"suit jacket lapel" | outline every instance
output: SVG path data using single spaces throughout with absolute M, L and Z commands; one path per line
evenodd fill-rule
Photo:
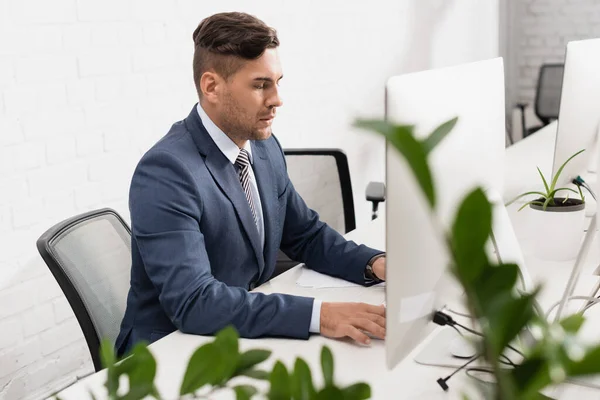
M 273 168 L 263 143 L 259 142 L 251 142 L 253 155 L 253 167 L 262 204 L 263 217 L 265 230 L 264 258 L 265 262 L 271 259 L 274 251 L 274 243 L 275 225 L 279 222 L 275 219 L 277 214 L 277 189 L 273 173 Z M 261 283 L 264 282 L 261 275 Z
M 256 256 L 259 269 L 259 277 L 264 269 L 264 259 L 259 235 L 249 206 L 247 201 L 237 173 L 234 167 L 212 140 L 202 124 L 195 107 L 194 107 L 185 122 L 201 154 L 205 156 L 205 164 L 210 173 L 217 184 L 233 205 L 235 210 L 250 241 Z

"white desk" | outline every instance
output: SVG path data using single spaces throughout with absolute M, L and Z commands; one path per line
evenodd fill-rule
M 473 388 L 473 382 L 463 373 L 459 373 L 449 381 L 451 391 L 444 393 L 435 382 L 438 378 L 449 374 L 453 370 L 445 368 L 424 366 L 415 363 L 413 359 L 437 332 L 431 335 L 391 372 L 386 369 L 384 342 L 375 340 L 370 347 L 362 347 L 347 341 L 337 341 L 313 335 L 308 341 L 284 339 L 241 339 L 240 346 L 242 351 L 252 348 L 265 348 L 273 351 L 271 358 L 263 364 L 265 368 L 270 368 L 276 360 L 281 360 L 290 368 L 298 355 L 304 358 L 312 368 L 314 381 L 319 386 L 322 382 L 320 371 L 320 351 L 323 345 L 330 346 L 334 355 L 336 381 L 343 385 L 362 381 L 370 383 L 374 399 L 460 399 L 467 388 Z M 511 198 L 523 191 L 531 190 L 531 183 L 540 181 L 536 170 L 536 164 L 545 172 L 551 170 L 556 124 L 552 124 L 507 150 L 505 198 Z M 175 398 L 189 358 L 195 349 L 213 338 L 182 334 L 176 332 L 149 346 L 158 361 L 156 384 L 160 393 L 168 399 Z M 369 288 L 359 287 L 330 289 L 314 289 L 298 287 L 295 283 L 301 271 L 297 267 L 256 289 L 265 293 L 277 292 L 318 298 L 327 301 L 352 301 L 379 304 L 384 301 L 384 287 Z M 538 260 L 531 255 L 526 240 L 522 245 L 527 266 L 535 282 L 545 284 L 539 299 L 544 310 L 559 299 L 570 273 L 571 262 L 550 262 Z M 91 389 L 98 399 L 106 398 L 104 389 L 105 373 L 101 371 L 62 392 L 61 397 L 66 400 L 77 400 L 88 399 L 87 390 Z M 346 237 L 373 247 L 383 249 L 385 244 L 384 221 L 380 218 L 364 228 L 351 233 Z M 587 295 L 597 278 L 591 275 L 600 259 L 600 241 L 597 237 L 584 268 L 575 293 Z M 565 385 L 548 394 L 561 398 L 596 399 L 600 396 L 598 391 L 574 385 Z M 600 327 L 600 306 L 590 310 L 583 332 L 585 337 L 596 338 Z M 511 210 L 511 218 L 518 236 L 527 218 L 527 212 L 517 213 Z M 223 391 L 210 398 L 234 399 L 231 392 Z M 253 381 L 256 386 L 265 388 L 265 384 Z
M 241 339 L 240 344 L 242 350 L 253 348 L 265 348 L 273 351 L 273 355 L 263 366 L 268 369 L 279 358 L 290 368 L 298 355 L 304 358 L 313 369 L 315 383 L 321 384 L 320 365 L 320 350 L 323 345 L 330 346 L 334 355 L 336 380 L 341 384 L 348 384 L 360 381 L 368 382 L 371 386 L 374 399 L 424 399 L 459 399 L 465 388 L 472 387 L 472 382 L 463 374 L 457 374 L 450 382 L 450 393 L 443 393 L 436 383 L 437 378 L 447 375 L 452 370 L 445 368 L 422 366 L 413 361 L 414 356 L 428 343 L 429 338 L 391 372 L 386 369 L 384 342 L 375 340 L 370 347 L 362 347 L 347 341 L 337 341 L 313 335 L 308 341 L 284 339 Z M 168 399 L 175 398 L 189 358 L 195 349 L 212 338 L 184 334 L 176 332 L 149 346 L 159 363 L 156 381 L 160 393 Z M 360 287 L 329 289 L 311 289 L 297 286 L 295 282 L 301 270 L 298 266 L 257 289 L 265 293 L 279 292 L 316 297 L 326 301 L 356 301 L 380 304 L 384 299 L 384 287 L 366 288 Z M 542 307 L 547 308 L 561 293 L 570 271 L 569 263 L 544 262 L 528 256 L 526 262 L 535 281 L 546 283 L 545 289 L 540 297 Z M 87 399 L 87 390 L 91 389 L 98 399 L 105 398 L 104 391 L 105 372 L 100 372 L 61 392 L 61 398 L 77 400 Z M 384 238 L 384 221 L 379 219 L 363 229 L 350 233 L 348 237 L 375 247 L 383 248 Z M 600 260 L 600 241 L 596 240 L 578 286 L 577 293 L 587 293 L 596 281 L 588 278 L 596 265 L 594 261 Z M 568 384 L 554 393 L 570 397 L 576 395 L 581 399 L 598 397 L 598 392 Z M 223 391 L 213 398 L 234 398 L 231 392 Z M 585 331 L 594 334 L 600 324 L 590 324 Z M 591 310 L 592 319 L 600 320 L 600 316 L 593 318 L 599 311 Z
M 383 341 L 373 340 L 370 347 L 363 347 L 348 341 L 332 340 L 314 334 L 308 341 L 287 339 L 240 339 L 240 346 L 242 350 L 253 348 L 265 348 L 273 351 L 271 358 L 263 365 L 269 369 L 278 358 L 290 368 L 298 355 L 306 360 L 314 374 L 313 378 L 319 386 L 322 382 L 320 363 L 320 351 L 323 345 L 329 346 L 334 355 L 336 381 L 341 384 L 349 384 L 364 381 L 371 384 L 373 399 L 399 398 L 397 394 L 402 394 L 401 398 L 447 398 L 435 382 L 438 377 L 448 373 L 449 369 L 425 367 L 415 364 L 410 357 L 392 371 L 388 371 L 385 366 L 385 347 Z M 159 392 L 168 399 L 176 397 L 187 361 L 195 349 L 213 338 L 184 334 L 176 332 L 149 346 L 158 361 L 156 382 Z M 295 283 L 300 273 L 300 267 L 296 267 L 256 289 L 265 293 L 276 292 L 315 297 L 327 301 L 350 301 L 380 304 L 385 300 L 384 287 L 365 288 L 361 287 L 326 289 L 314 289 L 298 287 Z M 98 399 L 105 398 L 105 390 L 103 386 L 105 379 L 105 373 L 101 371 L 83 380 L 79 383 L 63 391 L 60 395 L 65 400 L 75 400 L 88 399 L 87 390 L 91 389 Z M 383 248 L 385 240 L 384 221 L 380 218 L 361 230 L 355 231 L 346 236 L 351 239 L 378 248 Z M 232 392 L 224 392 L 213 398 L 233 398 Z

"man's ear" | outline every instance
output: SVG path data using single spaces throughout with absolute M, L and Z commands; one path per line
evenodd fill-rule
M 217 102 L 218 100 L 222 84 L 222 79 L 216 72 L 212 71 L 208 71 L 203 73 L 200 79 L 200 89 L 202 93 L 202 98 L 208 102 L 213 104 Z

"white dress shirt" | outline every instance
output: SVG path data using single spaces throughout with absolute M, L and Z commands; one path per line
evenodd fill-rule
M 234 165 L 241 149 L 210 119 L 198 102 L 197 111 L 202 122 L 208 133 L 221 152 L 225 155 L 228 160 Z M 264 228 L 264 222 L 262 209 L 262 205 L 256 182 L 253 168 L 249 168 L 249 183 L 253 200 L 256 207 L 257 227 L 262 247 L 264 248 L 265 235 Z M 322 303 L 320 300 L 314 299 L 309 331 L 312 333 L 320 333 L 320 312 Z M 253 158 L 250 141 L 246 141 L 244 148 L 249 154 L 251 166 L 253 163 Z

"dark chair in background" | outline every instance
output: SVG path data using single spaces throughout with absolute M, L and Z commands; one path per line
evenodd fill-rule
M 558 118 L 563 78 L 564 64 L 543 64 L 540 68 L 536 92 L 534 108 L 535 113 L 542 123 L 542 126 L 535 126 L 527 128 L 525 113 L 526 103 L 520 103 L 516 105 L 521 111 L 521 120 L 523 136 L 525 138 Z
M 356 229 L 356 222 L 350 174 L 347 157 L 341 149 L 287 149 L 283 151 L 286 159 L 288 173 L 295 188 L 308 206 L 319 214 L 321 220 L 340 233 L 344 234 Z M 385 200 L 385 188 L 383 183 L 371 182 L 367 188 L 367 199 L 373 203 L 373 219 L 376 218 L 377 207 L 379 203 Z M 280 250 L 274 274 L 272 278 L 286 271 L 299 263 L 290 259 Z
M 127 296 L 130 284 L 131 254 L 131 230 L 119 215 L 113 210 L 106 208 L 82 214 L 56 224 L 44 233 L 37 241 L 37 249 L 64 293 L 71 306 L 84 334 L 96 372 L 102 368 L 99 352 L 100 341 L 107 338 L 114 345 L 119 332 L 121 321 L 125 312 Z

